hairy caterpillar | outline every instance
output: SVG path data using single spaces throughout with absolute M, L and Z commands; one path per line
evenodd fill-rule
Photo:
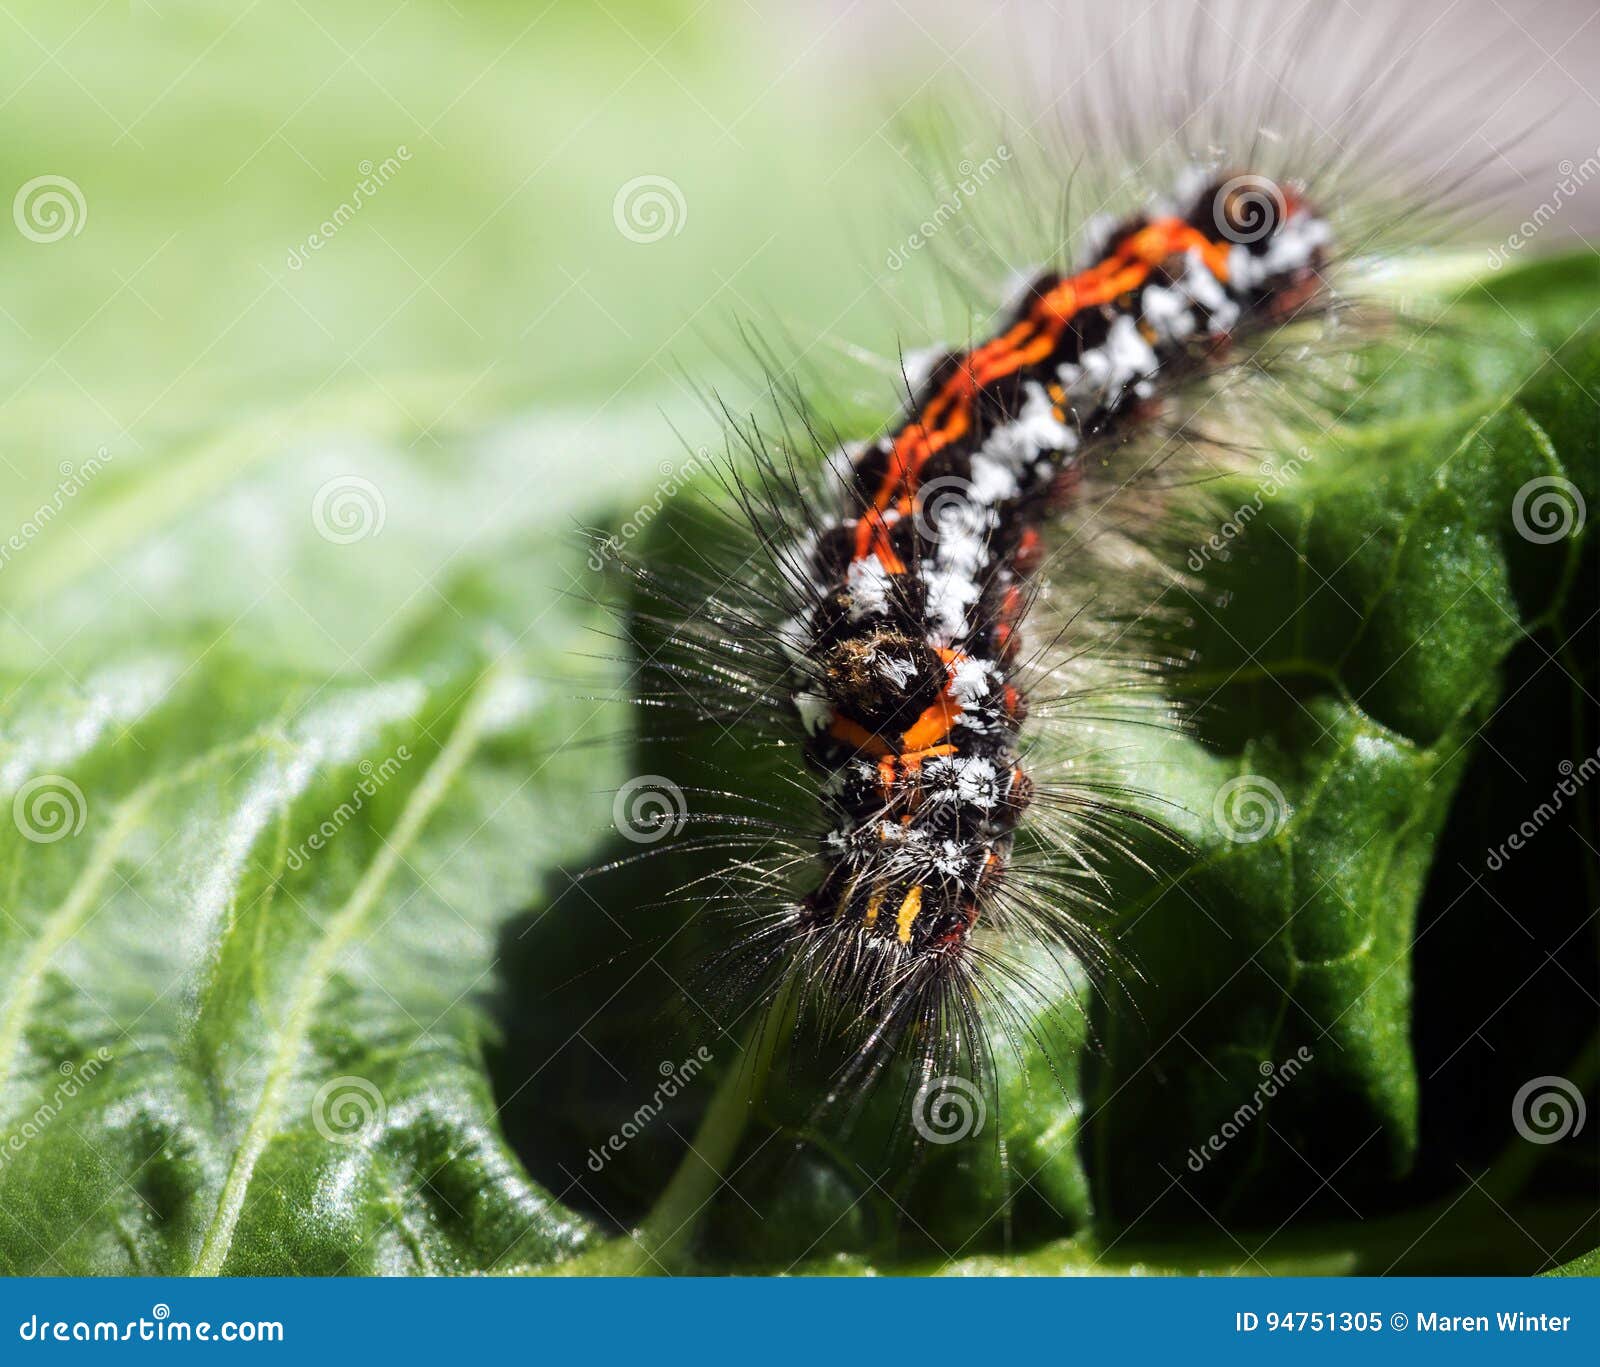
M 1178 194 L 1180 212 L 1143 214 L 1113 229 L 1094 264 L 1068 278 L 1049 272 L 1030 284 L 1012 322 L 988 343 L 935 362 L 903 426 L 858 453 L 844 476 L 844 511 L 797 547 L 812 611 L 787 625 L 787 642 L 797 661 L 796 709 L 809 735 L 807 758 L 825 777 L 822 802 L 835 824 L 825 841 L 823 882 L 795 911 L 791 932 L 829 960 L 835 988 L 872 1010 L 886 993 L 919 999 L 921 978 L 954 969 L 1004 874 L 1013 831 L 1032 794 L 1013 736 L 1027 714 L 1014 678 L 1026 578 L 1041 554 L 1038 525 L 1081 484 L 1086 448 L 1116 435 L 1173 369 L 1203 364 L 1241 332 L 1281 322 L 1317 296 L 1330 227 L 1295 191 L 1248 172 Z
M 982 922 L 1083 947 L 1084 933 L 1070 910 L 1008 898 L 1004 891 L 1015 828 L 1035 796 L 1016 737 L 1028 710 L 1017 678 L 1027 581 L 1042 559 L 1041 523 L 1076 499 L 1095 451 L 1113 448 L 1173 375 L 1204 366 L 1242 334 L 1277 325 L 1316 299 L 1330 235 L 1328 223 L 1293 188 L 1243 172 L 1179 188 L 1176 212 L 1154 209 L 1110 229 L 1090 266 L 1068 277 L 1050 271 L 1031 282 L 1006 327 L 980 346 L 933 361 L 899 429 L 859 449 L 839 471 L 836 503 L 781 554 L 804 605 L 781 628 L 808 765 L 822 777 L 820 798 L 829 828 L 821 843 L 821 881 L 761 933 L 789 973 L 817 980 L 835 1012 L 870 1022 L 869 1042 L 918 1029 L 929 1042 L 946 1036 L 944 1016 L 972 997 L 973 931 Z
M 1269 339 L 1333 310 L 1336 268 L 1351 250 L 1392 249 L 1407 200 L 1388 191 L 1408 173 L 1404 157 L 1380 157 L 1392 136 L 1362 100 L 1386 58 L 1378 51 L 1353 67 L 1348 115 L 1365 137 L 1282 136 L 1264 127 L 1275 100 L 1253 117 L 1226 106 L 1192 138 L 1160 134 L 1163 156 L 1130 151 L 1128 162 L 1166 167 L 1167 186 L 1133 213 L 1094 217 L 1077 266 L 1034 274 L 985 342 L 901 364 L 907 412 L 880 438 L 846 445 L 801 398 L 783 394 L 792 421 L 776 434 L 755 421 L 734 425 L 739 458 L 725 473 L 730 509 L 744 540 L 725 561 L 705 547 L 706 568 L 670 578 L 635 567 L 644 619 L 666 635 L 648 649 L 649 703 L 683 701 L 760 750 L 801 757 L 779 806 L 707 787 L 691 819 L 708 828 L 699 846 L 731 849 L 740 857 L 688 896 L 735 911 L 739 932 L 709 955 L 703 971 L 719 993 L 738 1004 L 771 1003 L 793 984 L 821 1034 L 847 1039 L 846 1078 L 872 1078 L 899 1049 L 910 1048 L 922 1076 L 984 1067 L 983 1016 L 1017 992 L 1041 994 L 1007 943 L 1029 942 L 1095 964 L 1111 952 L 1082 913 L 1097 854 L 1126 838 L 1128 779 L 1084 747 L 1070 776 L 1030 764 L 1026 752 L 1040 715 L 1037 684 L 1070 694 L 1078 676 L 1058 660 L 1101 650 L 1079 601 L 1051 605 L 1064 626 L 1028 638 L 1023 627 L 1037 596 L 1072 583 L 1085 541 L 1051 532 L 1126 496 L 1123 489 L 1196 436 L 1191 412 L 1212 378 L 1263 364 Z M 1016 843 L 1026 824 L 1061 867 L 1020 860 Z M 1434 196 L 1435 220 L 1454 208 L 1452 181 Z M 1192 133 L 1189 116 L 1163 109 L 1173 128 Z

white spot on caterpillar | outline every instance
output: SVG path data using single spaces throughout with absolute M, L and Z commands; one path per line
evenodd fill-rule
M 937 569 L 947 574 L 976 580 L 991 559 L 987 529 L 978 532 L 949 518 L 942 529 L 935 558 Z
M 924 570 L 922 577 L 926 591 L 927 612 L 933 624 L 951 641 L 965 634 L 967 629 L 966 611 L 978 601 L 981 592 L 978 584 L 964 574 L 936 569 Z
M 967 855 L 961 845 L 952 840 L 944 840 L 941 845 L 937 854 L 933 857 L 933 867 L 936 872 L 952 878 L 961 876 L 967 865 Z
M 1005 501 L 1016 496 L 1020 491 L 1015 473 L 1005 465 L 980 451 L 972 456 L 970 478 L 973 500 L 980 504 L 989 505 Z
M 992 761 L 984 757 L 949 756 L 928 760 L 923 767 L 932 789 L 931 800 L 962 803 L 988 810 L 995 805 L 999 797 L 998 775 Z
M 1271 238 L 1266 252 L 1258 256 L 1253 255 L 1242 244 L 1234 246 L 1229 255 L 1230 282 L 1236 291 L 1252 289 L 1271 277 L 1309 264 L 1314 251 L 1331 240 L 1331 227 L 1327 220 L 1312 215 L 1304 210 L 1296 210 Z
M 990 692 L 992 681 L 997 672 L 992 664 L 980 659 L 965 657 L 955 662 L 949 669 L 952 694 L 956 702 L 963 708 L 975 706 L 979 700 Z
M 1020 473 L 1042 452 L 1074 451 L 1078 443 L 1076 432 L 1057 416 L 1053 402 L 1038 381 L 1029 381 L 1024 386 L 1024 401 L 1014 420 L 991 433 L 977 453 Z
M 1211 316 L 1209 332 L 1214 335 L 1231 331 L 1237 322 L 1240 310 L 1238 305 L 1206 266 L 1197 249 L 1191 248 L 1187 254 L 1187 268 L 1180 287 L 1193 300 L 1205 308 Z
M 888 606 L 889 574 L 875 556 L 851 562 L 847 573 L 846 586 L 850 598 L 849 613 L 851 621 L 858 621 L 867 616 L 887 612 Z
M 1081 358 L 1082 375 L 1074 390 L 1074 397 L 1092 405 L 1113 400 L 1135 380 L 1154 376 L 1160 367 L 1156 354 L 1138 331 L 1133 318 L 1122 314 L 1111 326 L 1104 346 L 1086 351 Z
M 794 696 L 794 705 L 802 723 L 808 734 L 814 734 L 825 728 L 832 721 L 832 708 L 827 700 L 819 695 L 808 691 L 799 691 Z
M 1141 299 L 1141 307 L 1144 319 L 1163 338 L 1180 342 L 1195 331 L 1195 320 L 1187 299 L 1179 290 L 1152 284 L 1145 287 Z
M 1234 245 L 1229 253 L 1229 276 L 1230 286 L 1237 291 L 1252 289 L 1259 284 L 1265 273 L 1258 265 L 1258 260 L 1244 245 Z
M 952 496 L 948 493 L 938 499 L 927 509 L 934 514 L 934 530 L 942 536 L 948 534 L 982 534 L 992 527 L 998 525 L 998 516 L 993 510 L 972 499 L 970 481 L 958 481 L 954 493 L 962 496 Z

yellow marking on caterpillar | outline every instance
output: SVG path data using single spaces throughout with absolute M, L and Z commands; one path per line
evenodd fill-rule
M 903 900 L 896 917 L 899 942 L 903 944 L 909 943 L 912 925 L 920 911 L 923 889 L 920 884 L 912 887 Z
M 865 913 L 865 926 L 869 928 L 873 926 L 877 918 L 886 895 L 886 889 L 881 885 L 874 889 L 869 898 Z

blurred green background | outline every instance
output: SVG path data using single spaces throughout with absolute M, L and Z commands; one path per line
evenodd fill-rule
M 255 398 L 391 383 L 402 400 L 408 376 L 457 382 L 461 397 L 511 385 L 598 403 L 614 392 L 629 400 L 672 382 L 669 361 L 692 349 L 697 329 L 778 298 L 817 330 L 846 313 L 868 279 L 843 267 L 850 249 L 837 212 L 871 184 L 890 148 L 861 137 L 868 91 L 840 92 L 826 77 L 836 52 L 825 31 L 784 33 L 744 6 L 652 3 L 350 3 L 313 7 L 290 4 L 13 5 L 4 20 L 5 189 L 47 172 L 72 178 L 88 204 L 84 231 L 43 251 L 8 234 L 4 273 L 4 377 L 18 397 L 38 395 L 42 381 L 88 391 L 111 436 L 172 413 L 246 374 Z M 612 197 L 625 182 L 647 173 L 671 178 L 687 206 L 670 234 L 645 251 L 616 230 Z M 397 176 L 297 272 L 287 260 L 362 180 L 361 169 L 406 148 L 411 157 Z
M 882 125 L 897 101 L 833 74 L 850 34 L 823 15 L 766 16 L 741 4 L 354 3 L 11 5 L 0 18 L 0 190 L 0 515 L 13 527 L 102 446 L 112 459 L 59 519 L 1 569 L 8 657 L 34 661 L 89 639 L 237 623 L 241 637 L 292 662 L 331 668 L 380 649 L 388 620 L 447 570 L 470 536 L 488 545 L 513 522 L 564 533 L 576 514 L 606 509 L 681 452 L 669 422 L 699 440 L 715 429 L 691 384 L 725 382 L 731 319 L 789 324 L 815 346 L 837 337 L 886 344 L 913 319 L 888 317 L 882 292 L 885 208 L 873 189 L 898 156 Z M 289 542 L 282 528 L 331 475 L 365 477 L 384 489 L 387 537 L 409 547 L 363 578 L 361 549 Z M 66 234 L 36 241 L 17 229 L 12 196 L 37 177 L 65 177 L 82 195 Z M 666 177 L 678 198 L 659 237 L 642 205 L 638 241 L 618 231 L 617 192 L 639 177 Z M 285 575 L 321 590 L 287 605 Z M 307 244 L 329 220 L 337 230 L 314 250 Z

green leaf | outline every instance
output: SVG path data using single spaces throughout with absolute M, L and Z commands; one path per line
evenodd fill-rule
M 615 753 L 568 743 L 614 725 L 573 662 L 594 647 L 594 612 L 552 591 L 578 587 L 581 565 L 548 547 L 559 499 L 505 501 L 535 460 L 559 471 L 573 449 L 544 418 L 468 435 L 445 426 L 428 446 L 381 440 L 378 425 L 352 414 L 349 431 L 272 445 L 254 473 L 175 526 L 151 524 L 172 483 L 155 465 L 102 471 L 76 495 L 71 528 L 48 526 L 6 565 L 10 629 L 41 662 L 5 678 L 0 747 L 0 1268 L 9 1273 L 331 1273 L 500 1271 L 560 1261 L 591 1241 L 595 1226 L 530 1178 L 502 1135 L 485 1063 L 500 937 L 559 860 L 582 857 L 606 822 Z M 219 577 L 247 525 L 260 556 Z M 331 479 L 352 500 L 341 514 L 321 493 Z

